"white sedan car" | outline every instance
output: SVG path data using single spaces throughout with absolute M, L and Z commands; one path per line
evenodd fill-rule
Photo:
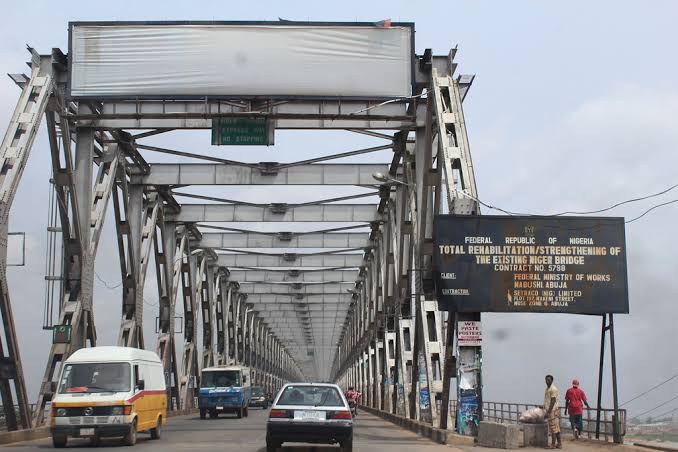
M 267 424 L 267 434 L 266 438 L 267 452 L 273 452 L 285 442 L 320 443 L 330 444 L 339 443 L 343 451 L 352 451 L 353 439 L 353 420 L 348 404 L 338 385 L 321 383 L 291 383 L 285 385 L 278 394 L 272 406 Z

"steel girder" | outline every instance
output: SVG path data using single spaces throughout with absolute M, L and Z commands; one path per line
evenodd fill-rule
M 10 299 L 10 291 L 7 278 L 7 242 L 10 210 L 43 115 L 46 111 L 51 92 L 55 87 L 53 57 L 41 57 L 32 50 L 31 69 L 31 77 L 24 80 L 21 94 L 0 147 L 0 157 L 3 170 L 0 179 L 0 313 L 2 318 L 7 355 L 0 343 L 0 359 L 2 363 L 0 375 L 0 393 L 8 430 L 15 430 L 19 427 L 30 428 L 32 424 Z M 12 386 L 16 395 L 19 415 L 18 423 L 14 405 Z M 50 133 L 50 140 L 55 139 L 57 134 Z M 18 80 L 18 76 L 13 76 L 14 81 Z
M 232 165 L 201 163 L 187 163 L 183 164 L 152 164 L 149 175 L 137 176 L 132 180 L 136 183 L 150 185 L 184 186 L 189 185 L 347 185 L 363 185 L 372 186 L 376 184 L 372 176 L 373 172 L 387 172 L 389 168 L 383 164 L 317 164 L 277 169 L 269 166 L 258 168 L 241 167 Z
M 241 205 L 211 204 L 187 204 L 182 206 L 180 213 L 169 216 L 171 221 L 188 223 L 203 222 L 248 222 L 252 223 L 273 222 L 369 222 L 378 220 L 376 213 L 376 205 L 366 204 L 327 204 L 293 207 L 282 207 L 275 205 L 264 207 Z
M 311 254 L 291 253 L 279 255 L 261 254 L 234 254 L 218 254 L 218 265 L 229 268 L 232 267 L 261 267 L 262 270 L 278 267 L 294 271 L 298 271 L 304 267 L 322 268 L 325 267 L 351 267 L 356 268 L 362 266 L 364 262 L 362 254 L 327 254 L 323 255 Z
M 325 281 L 353 283 L 361 279 L 357 269 L 311 271 L 297 270 L 276 270 L 240 269 L 231 267 L 230 274 L 233 280 L 238 281 L 242 284 L 249 283 L 320 283 Z
M 202 233 L 201 239 L 193 246 L 197 248 L 247 248 L 354 248 L 367 247 L 369 243 L 369 233 L 312 233 L 308 234 L 280 233 L 265 234 L 250 232 L 243 233 Z
M 365 284 L 370 295 L 365 299 L 361 297 L 355 308 L 347 313 L 346 324 L 342 331 L 333 371 L 334 377 L 343 384 L 355 386 L 366 393 L 366 404 L 447 428 L 449 416 L 445 402 L 440 414 L 434 402 L 437 398 L 448 400 L 450 378 L 454 370 L 455 354 L 451 345 L 454 338 L 454 324 L 463 317 L 458 314 L 440 312 L 430 288 L 431 252 L 427 243 L 431 237 L 432 218 L 445 205 L 449 212 L 461 214 L 478 214 L 475 183 L 461 105 L 463 97 L 460 81 L 453 80 L 450 72 L 433 68 L 428 79 L 429 95 L 428 107 L 425 113 L 419 112 L 414 146 L 403 143 L 404 158 L 403 179 L 395 183 L 388 199 L 379 206 L 384 219 L 367 262 Z M 465 349 L 461 348 L 457 359 L 468 368 L 478 369 L 479 348 Z M 429 402 L 421 398 L 425 393 Z
M 144 101 L 140 100 L 104 101 L 99 112 L 87 114 L 74 114 L 69 118 L 79 125 L 108 129 L 210 129 L 212 124 L 212 117 L 266 117 L 276 121 L 276 129 L 377 129 L 394 130 L 413 127 L 416 118 L 408 112 L 404 102 L 383 104 L 383 99 L 352 101 L 331 99 L 309 100 L 290 99 L 271 103 L 267 102 L 245 101 L 238 103 L 231 101 L 179 101 L 173 99 L 166 101 Z

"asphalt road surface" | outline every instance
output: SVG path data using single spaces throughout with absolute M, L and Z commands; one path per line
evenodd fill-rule
M 265 439 L 268 410 L 250 409 L 248 418 L 237 419 L 228 415 L 220 415 L 218 419 L 200 420 L 198 416 L 191 416 L 170 418 L 159 440 L 150 440 L 149 434 L 139 434 L 137 444 L 132 450 L 169 452 L 176 451 L 231 451 L 244 452 L 265 451 Z M 449 447 L 437 444 L 364 412 L 360 412 L 354 423 L 354 451 L 386 451 L 390 452 L 407 451 L 451 451 Z M 117 439 L 103 440 L 98 448 L 91 447 L 87 439 L 69 439 L 69 448 L 77 450 L 99 450 L 103 448 L 126 448 Z M 52 448 L 51 438 L 42 440 L 6 445 L 7 450 L 15 451 L 44 450 Z M 338 446 L 328 446 L 320 445 L 312 447 L 287 443 L 279 450 L 284 452 L 299 451 L 330 452 L 338 450 Z

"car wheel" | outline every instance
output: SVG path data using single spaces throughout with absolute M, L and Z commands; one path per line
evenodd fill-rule
M 209 417 L 212 419 L 216 419 L 218 417 L 218 413 L 216 409 L 214 409 L 209 411 Z
M 274 442 L 270 441 L 267 440 L 266 445 L 266 452 L 274 452 L 279 448 L 281 447 L 281 443 Z
M 207 414 L 207 410 L 205 409 L 200 409 L 199 411 L 200 415 L 200 419 L 205 419 Z
M 53 435 L 52 438 L 54 448 L 62 448 L 66 447 L 68 438 L 66 435 Z
M 137 438 L 137 420 L 135 419 L 132 424 L 129 431 L 124 437 L 123 439 L 123 443 L 128 446 L 132 446 L 136 444 Z
M 243 416 L 243 410 L 241 407 L 236 413 L 237 418 L 242 418 Z
M 244 410 L 244 417 L 248 417 L 248 407 L 245 407 Z
M 352 452 L 353 443 L 353 439 L 352 437 L 340 443 L 341 449 L 344 452 Z
M 156 427 L 150 430 L 150 433 L 151 439 L 155 440 L 160 439 L 161 434 L 162 418 L 158 418 L 158 419 Z

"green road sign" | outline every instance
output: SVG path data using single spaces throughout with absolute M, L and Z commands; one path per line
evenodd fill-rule
M 269 120 L 265 118 L 214 118 L 212 121 L 212 145 L 274 145 L 274 128 Z
M 70 343 L 71 341 L 72 325 L 56 325 L 53 329 L 53 344 L 62 343 Z

